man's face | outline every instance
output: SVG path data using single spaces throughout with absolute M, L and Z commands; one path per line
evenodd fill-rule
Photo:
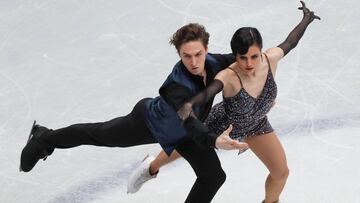
M 194 75 L 205 76 L 205 61 L 207 53 L 207 49 L 200 40 L 195 40 L 197 41 L 190 41 L 181 45 L 179 50 L 179 54 L 182 61 L 186 68 L 190 73 Z

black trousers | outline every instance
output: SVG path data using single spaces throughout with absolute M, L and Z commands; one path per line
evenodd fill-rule
M 216 193 L 225 181 L 226 177 L 225 173 L 222 168 L 220 162 L 216 153 L 214 149 L 210 148 L 201 148 L 196 145 L 192 140 L 186 140 L 177 146 L 176 149 L 188 162 L 191 166 L 196 174 L 197 178 L 185 202 L 188 203 L 206 203 L 211 202 Z
M 145 123 L 144 118 L 144 106 L 147 99 L 141 99 L 134 107 L 132 111 L 128 115 L 110 120 L 105 122 L 93 123 L 75 124 L 67 127 L 55 130 L 51 130 L 47 136 L 44 136 L 47 142 L 55 148 L 69 148 L 84 145 L 90 145 L 112 147 L 129 147 L 133 146 L 153 143 L 157 143 L 157 140 L 152 136 Z
M 135 106 L 132 111 L 128 115 L 110 120 L 110 121 L 95 123 L 75 124 L 67 127 L 50 131 L 44 138 L 49 145 L 54 148 L 69 148 L 84 145 L 90 145 L 112 147 L 128 147 L 146 144 L 157 143 L 157 141 L 151 134 L 144 121 L 144 106 L 147 99 L 141 99 Z M 213 148 L 199 148 L 190 138 L 180 143 L 176 146 L 176 150 L 189 162 L 196 174 L 197 178 L 185 202 L 193 203 L 210 202 L 218 190 L 225 181 L 225 174 L 221 167 L 221 165 L 216 153 Z

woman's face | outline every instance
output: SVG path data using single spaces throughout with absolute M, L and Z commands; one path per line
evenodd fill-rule
M 245 73 L 253 73 L 257 67 L 258 67 L 261 61 L 261 52 L 260 48 L 256 45 L 251 45 L 253 46 L 250 46 L 247 53 L 243 55 L 237 54 L 236 59 L 237 64 L 240 69 Z

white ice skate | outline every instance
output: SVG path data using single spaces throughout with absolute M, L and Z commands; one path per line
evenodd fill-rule
M 145 182 L 151 179 L 156 178 L 157 174 L 151 175 L 149 170 L 150 168 L 150 164 L 155 158 L 155 157 L 147 155 L 142 162 L 132 173 L 128 181 L 127 189 L 127 193 L 136 193 L 142 186 Z

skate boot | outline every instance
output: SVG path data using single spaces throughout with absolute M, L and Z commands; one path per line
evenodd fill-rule
M 139 166 L 139 167 L 134 170 L 130 176 L 127 187 L 127 193 L 135 193 L 141 188 L 144 183 L 151 179 L 156 178 L 157 174 L 158 173 L 151 175 L 150 172 L 150 166 L 151 162 L 156 158 L 148 155 L 147 155 Z
M 36 124 L 36 121 L 34 121 L 33 125 L 30 132 L 26 146 L 23 149 L 21 155 L 20 166 L 19 170 L 21 171 L 28 172 L 33 168 L 40 159 L 46 160 L 47 156 L 51 155 L 54 150 L 54 147 L 52 147 L 43 139 L 45 135 L 45 133 L 50 131 L 49 129 L 40 125 Z

